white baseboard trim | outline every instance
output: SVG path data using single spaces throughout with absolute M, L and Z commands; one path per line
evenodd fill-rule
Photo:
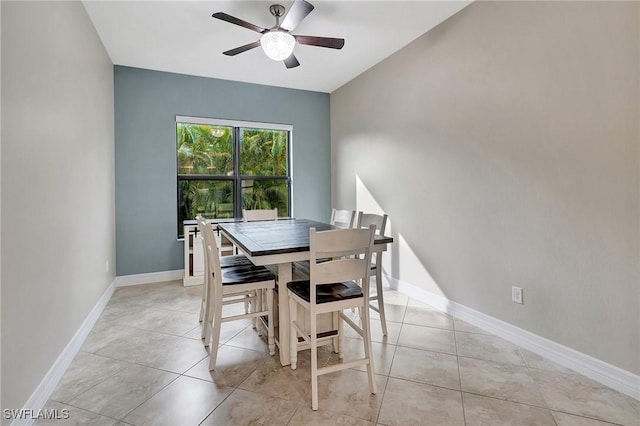
M 640 376 L 627 371 L 575 350 L 532 333 L 468 307 L 420 288 L 412 284 L 396 279 L 385 274 L 387 280 L 391 287 L 413 298 L 430 305 L 437 309 L 492 333 L 519 346 L 538 354 L 559 364 L 620 392 L 640 401 Z
M 58 357 L 36 389 L 32 394 L 24 406 L 24 412 L 32 412 L 36 413 L 43 408 L 67 369 L 73 360 L 107 304 L 112 296 L 115 289 L 115 280 L 113 280 L 62 352 Z M 32 418 L 28 419 L 24 419 L 16 419 L 10 424 L 13 426 L 30 426 L 36 420 Z
M 180 269 L 180 270 L 165 271 L 149 273 L 138 274 L 119 276 L 116 277 L 115 284 L 116 287 L 120 287 L 154 283 L 167 281 L 182 280 L 184 277 L 184 270 Z

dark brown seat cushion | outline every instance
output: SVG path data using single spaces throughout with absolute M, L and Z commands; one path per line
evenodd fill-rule
M 245 255 L 239 254 L 241 255 L 236 255 L 224 256 L 220 257 L 220 264 L 221 268 L 226 268 L 240 266 L 249 266 L 253 264 Z
M 275 276 L 266 268 L 262 266 L 249 265 L 247 266 L 240 266 L 225 268 L 221 270 L 222 274 L 222 279 L 223 285 L 229 285 L 249 283 L 272 280 L 275 280 Z
M 318 285 L 316 292 L 316 303 L 319 304 L 354 298 L 363 297 L 362 288 L 354 282 L 348 281 L 349 282 L 344 282 Z M 295 281 L 288 283 L 288 288 L 294 293 L 304 300 L 308 302 L 310 301 L 310 280 L 304 280 L 302 281 Z

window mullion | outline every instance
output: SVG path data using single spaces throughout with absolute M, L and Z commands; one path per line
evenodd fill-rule
M 240 128 L 235 126 L 233 131 L 234 153 L 234 201 L 235 199 L 234 208 L 234 217 L 238 218 L 242 218 L 242 193 L 241 188 L 240 165 Z

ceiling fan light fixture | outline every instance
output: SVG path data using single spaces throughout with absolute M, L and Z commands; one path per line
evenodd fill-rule
M 266 55 L 272 60 L 281 61 L 289 57 L 293 52 L 295 45 L 295 38 L 287 32 L 279 30 L 272 30 L 263 34 L 260 39 L 260 43 Z

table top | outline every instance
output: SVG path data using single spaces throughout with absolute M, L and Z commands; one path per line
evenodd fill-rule
M 305 219 L 297 219 L 293 218 L 274 221 L 232 222 L 219 223 L 218 227 L 233 240 L 235 244 L 239 246 L 241 250 L 251 256 L 260 256 L 309 251 L 309 229 L 314 227 L 319 231 L 337 229 L 332 225 Z M 375 236 L 375 244 L 387 244 L 393 242 L 393 237 Z

